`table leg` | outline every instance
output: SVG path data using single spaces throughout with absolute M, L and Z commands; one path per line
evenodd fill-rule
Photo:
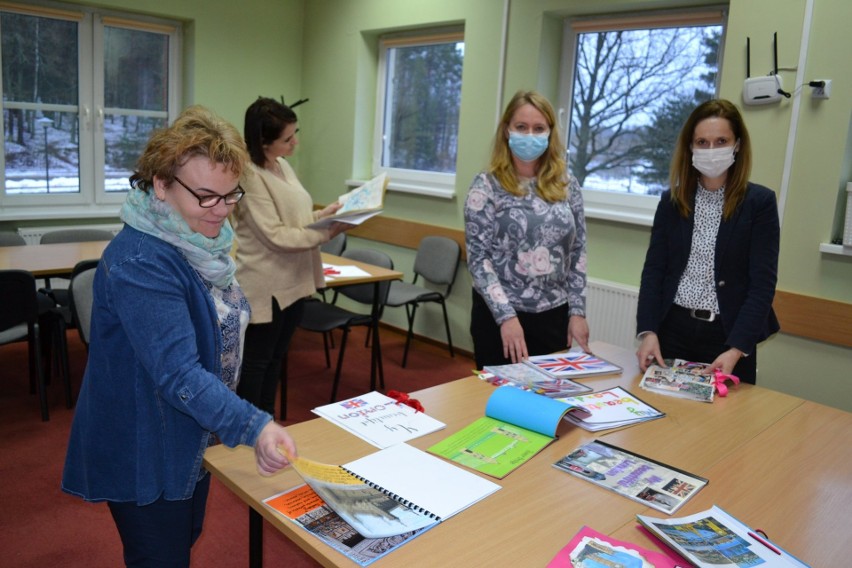
M 379 385 L 384 388 L 383 370 L 381 358 L 381 350 L 379 336 L 380 304 L 379 299 L 381 288 L 380 286 L 381 282 L 374 282 L 374 288 L 372 310 L 372 324 L 371 375 L 371 390 L 376 390 L 377 374 L 379 379 Z
M 249 506 L 249 568 L 262 568 L 263 562 L 263 519 L 261 515 Z

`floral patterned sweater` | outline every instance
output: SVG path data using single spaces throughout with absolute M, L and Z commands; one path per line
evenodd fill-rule
M 507 192 L 492 174 L 483 172 L 476 176 L 469 189 L 464 208 L 467 255 L 474 288 L 485 300 L 498 324 L 516 315 L 516 311 L 540 313 L 569 303 L 570 315 L 585 316 L 586 264 L 586 230 L 582 197 L 578 182 L 573 176 L 569 176 L 567 198 L 551 204 L 537 195 L 535 179 L 522 179 L 521 183 L 527 191 L 521 198 Z

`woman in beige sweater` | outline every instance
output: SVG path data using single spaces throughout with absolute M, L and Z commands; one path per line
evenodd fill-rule
M 306 228 L 311 222 L 334 214 L 341 206 L 336 202 L 321 210 L 314 211 L 312 198 L 303 187 L 285 158 L 292 155 L 298 142 L 297 115 L 287 106 L 269 98 L 259 98 L 246 110 L 244 136 L 252 162 L 240 182 L 247 194 L 233 214 L 237 245 L 236 254 L 237 278 L 251 306 L 251 319 L 246 334 L 241 376 L 237 392 L 240 396 L 274 415 L 275 396 L 283 357 L 301 317 L 304 299 L 325 284 L 319 247 L 349 226 L 336 223 L 325 229 Z

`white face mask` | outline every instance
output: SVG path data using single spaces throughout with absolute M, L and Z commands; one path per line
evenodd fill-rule
M 708 178 L 717 178 L 724 174 L 734 162 L 735 154 L 739 144 L 718 148 L 706 149 L 692 149 L 692 164 L 699 172 Z

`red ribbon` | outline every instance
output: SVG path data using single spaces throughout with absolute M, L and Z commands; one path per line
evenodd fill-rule
M 392 390 L 387 392 L 387 396 L 388 396 L 396 400 L 398 402 L 395 404 L 404 404 L 409 406 L 413 408 L 418 412 L 425 412 L 423 407 L 419 401 L 419 400 L 410 398 L 408 394 L 406 393 L 394 390 Z
M 725 397 L 728 392 L 728 388 L 724 381 L 731 380 L 736 385 L 740 384 L 740 379 L 735 375 L 723 373 L 720 369 L 714 369 L 715 385 L 716 389 L 721 397 Z

